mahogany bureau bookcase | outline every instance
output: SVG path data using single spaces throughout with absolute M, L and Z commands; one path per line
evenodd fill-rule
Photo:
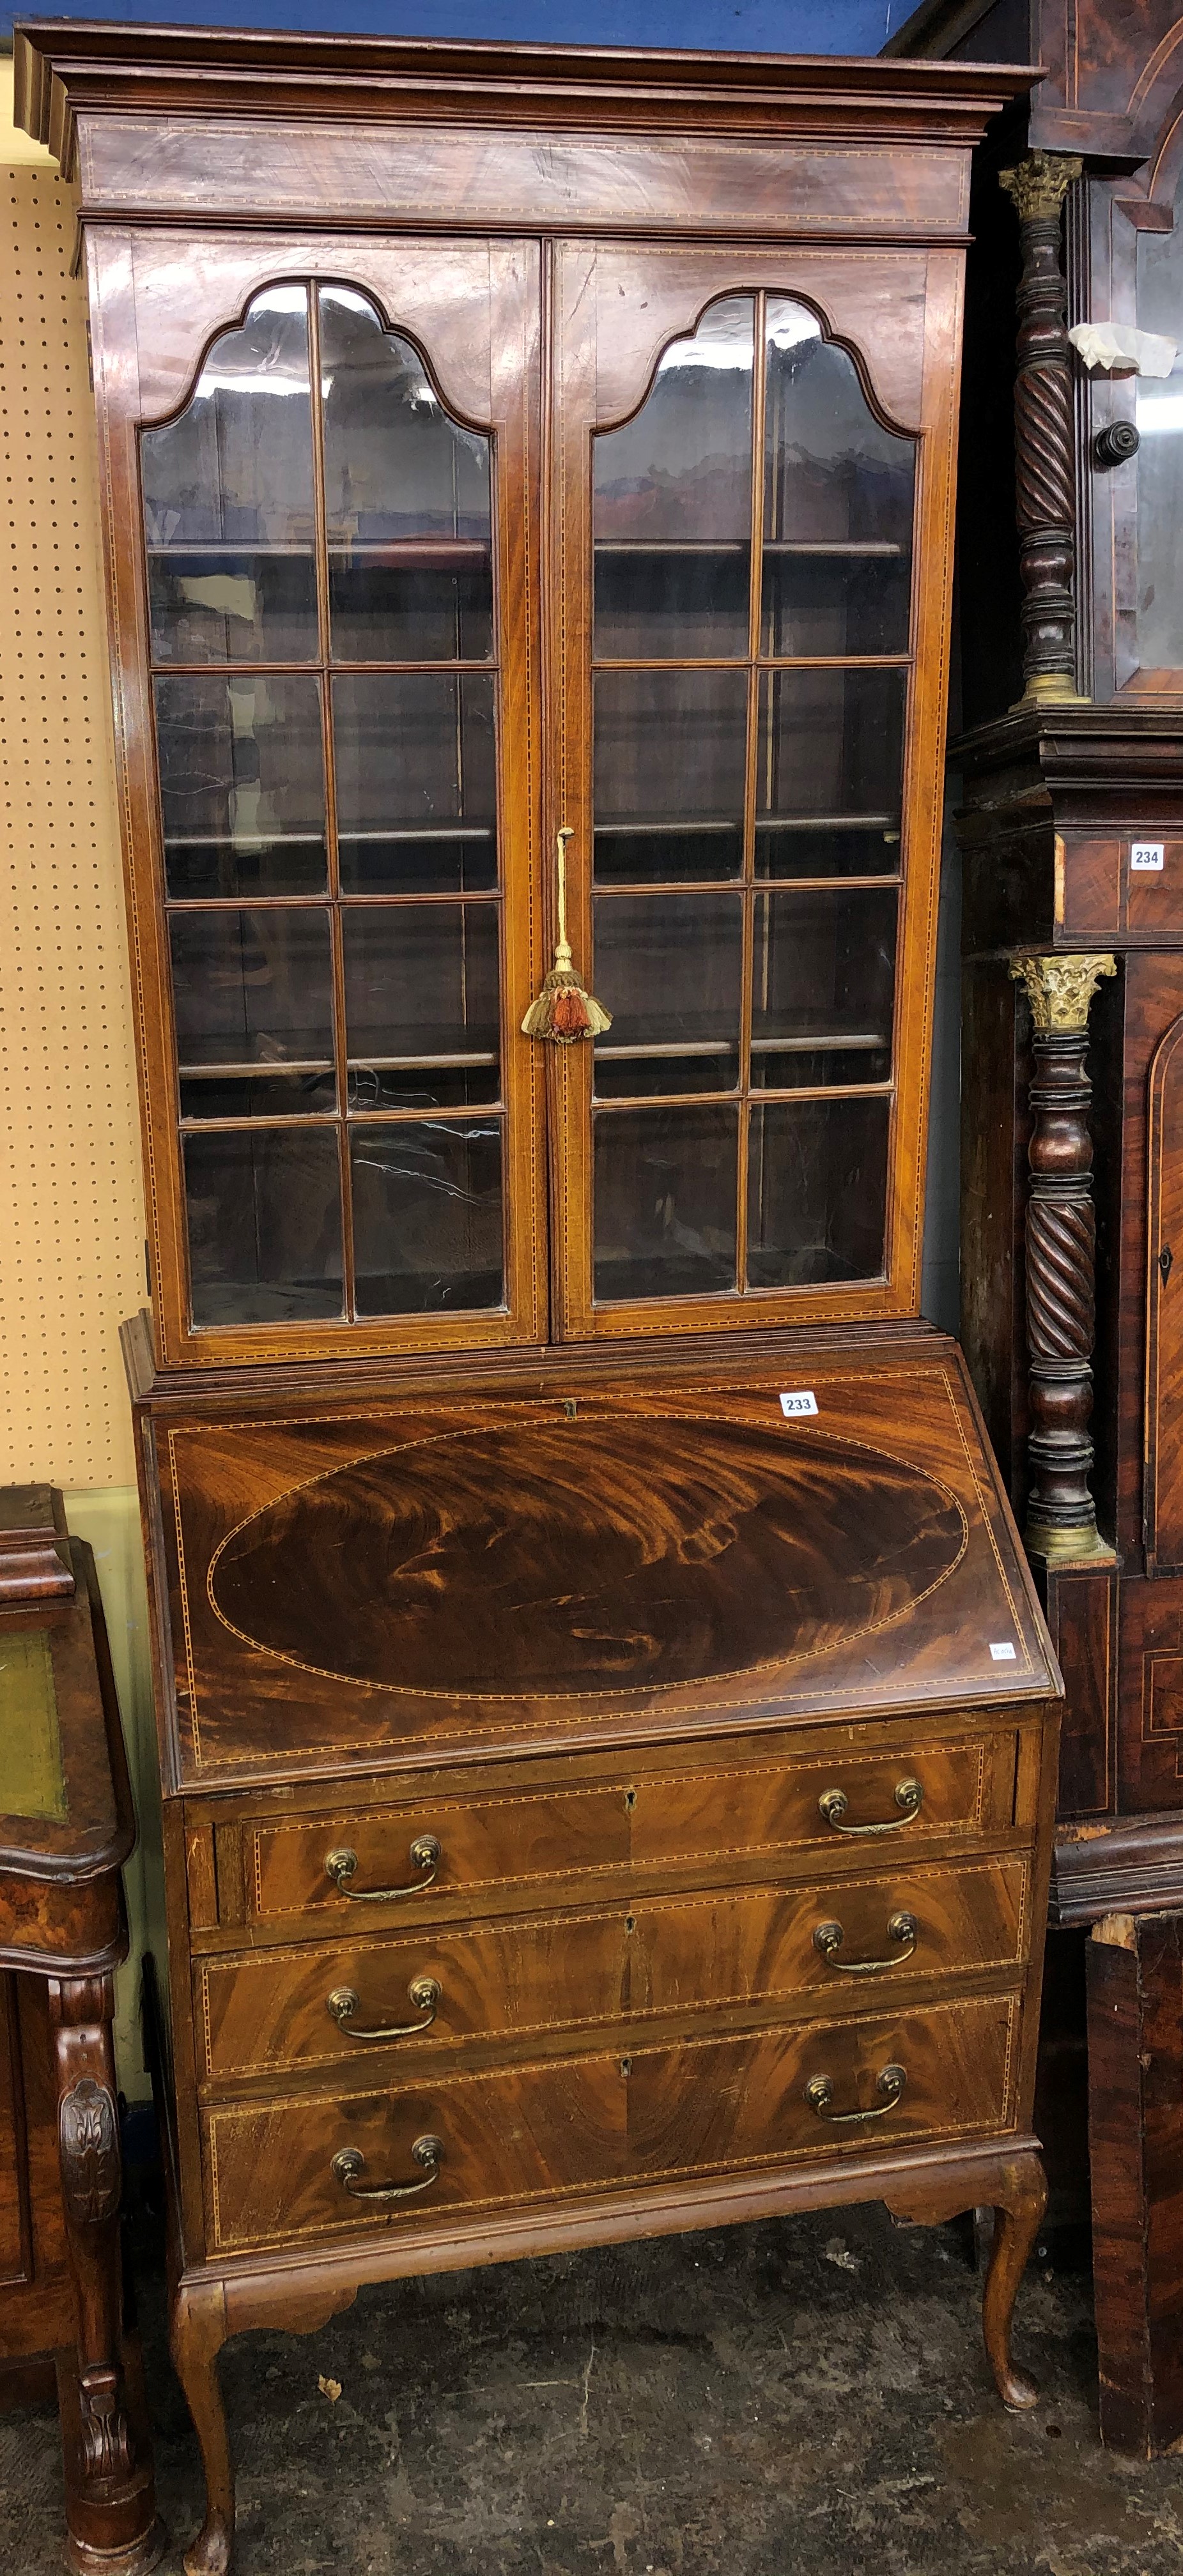
M 0 1488 L 0 2405 L 29 2403 L 55 2391 L 61 2418 L 65 2481 L 64 2565 L 76 2576 L 147 2576 L 164 2552 L 167 2538 L 155 2512 L 152 2455 L 137 2339 L 125 2330 L 120 2221 L 122 2166 L 113 2046 L 114 1972 L 129 1946 L 120 1868 L 135 1846 L 135 1820 L 104 1619 L 91 1550 L 68 1535 L 60 1492 L 35 1485 Z
M 983 2202 L 1000 2211 L 985 2297 L 986 2345 L 1006 2402 L 1032 2399 L 1008 2355 L 1013 2294 L 1044 2203 L 1031 2091 L 1061 1684 L 957 1346 L 918 1320 L 961 296 L 970 145 L 1021 74 L 138 30 L 34 27 L 17 39 L 20 112 L 78 177 L 91 299 L 149 1189 L 152 1312 L 126 1331 L 154 1606 L 168 1895 L 176 2354 L 205 2452 L 209 2510 L 189 2568 L 227 2566 L 234 2493 L 215 2362 L 225 2336 L 266 2322 L 315 2327 L 365 2281 L 861 2198 L 932 2219 Z
M 1091 2193 L 1102 2434 L 1118 2447 L 1165 2450 L 1183 2436 L 1183 1262 L 1183 224 L 1183 19 L 1174 0 L 1026 0 L 1007 16 L 1007 41 L 1048 67 L 1046 80 L 983 147 L 975 191 L 968 305 L 960 541 L 965 733 L 953 752 L 964 783 L 965 953 L 963 1325 L 976 1386 L 1037 1566 L 1067 1688 L 1052 1903 L 1058 1950 L 1085 1924 Z M 1000 11 L 942 3 L 918 12 L 895 43 L 988 52 L 999 41 Z M 1154 335 L 1090 370 L 1066 331 L 1091 324 Z

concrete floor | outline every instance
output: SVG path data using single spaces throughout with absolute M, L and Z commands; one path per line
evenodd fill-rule
M 1006 2416 L 988 2383 L 964 2232 L 895 2227 L 879 2207 L 420 2281 L 370 2293 L 315 2337 L 253 2336 L 227 2348 L 222 2367 L 239 2473 L 239 2576 L 634 2576 L 1045 2576 L 1172 2576 L 1183 2569 L 1183 2460 L 1130 2465 L 1098 2447 L 1087 2274 L 1033 2267 L 1020 2294 L 1016 2352 L 1037 2374 L 1044 2395 L 1030 2416 Z M 46 2576 L 59 2565 L 60 2467 L 54 2418 L 28 2413 L 0 2419 L 0 2571 L 9 2576 Z M 202 2511 L 195 2444 L 165 2354 L 158 2268 L 141 2258 L 142 2323 L 157 2431 L 158 2500 L 172 2533 L 186 2542 Z

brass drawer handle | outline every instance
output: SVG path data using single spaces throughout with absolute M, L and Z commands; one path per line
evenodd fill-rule
M 421 2180 L 402 2185 L 361 2185 L 356 2178 L 365 2170 L 365 2159 L 361 2152 L 352 2148 L 341 2149 L 332 2159 L 331 2170 L 334 2178 L 351 2197 L 374 2203 L 393 2203 L 428 2190 L 435 2181 L 445 2156 L 444 2143 L 436 2136 L 426 2133 L 415 2140 L 411 2149 L 412 2160 L 424 2169 Z
M 876 2079 L 876 2089 L 885 2098 L 875 2107 L 844 2112 L 833 2112 L 829 2107 L 833 2097 L 833 2080 L 824 2074 L 811 2078 L 805 2089 L 805 2098 L 819 2118 L 835 2124 L 868 2122 L 885 2115 L 898 2105 L 907 2081 L 903 2066 L 893 2063 L 882 2068 Z
M 899 1911 L 890 1918 L 887 1927 L 888 1939 L 898 1945 L 894 1954 L 857 1960 L 842 1960 L 838 1954 L 845 1937 L 842 1925 L 835 1921 L 824 1922 L 815 1927 L 813 1945 L 829 1967 L 840 1973 L 859 1975 L 871 1975 L 892 1969 L 911 1957 L 918 1943 L 918 1920 L 909 1912 Z M 330 1997 L 330 2011 L 334 2001 Z
M 339 2029 L 349 2038 L 361 2041 L 383 2041 L 426 2030 L 434 2020 L 442 1995 L 442 1989 L 438 1981 L 426 1974 L 415 1978 L 408 1987 L 409 1998 L 420 2017 L 417 2021 L 396 2025 L 359 2025 L 352 2019 L 359 2008 L 359 1997 L 355 1990 L 345 1986 L 335 1989 L 326 1997 L 326 2009 Z
M 920 1812 L 924 1794 L 922 1785 L 916 1778 L 909 1776 L 899 1781 L 894 1792 L 895 1803 L 902 1813 L 898 1816 L 879 1823 L 847 1824 L 844 1820 L 848 1811 L 849 1801 L 845 1792 L 839 1788 L 828 1789 L 819 1799 L 819 1811 L 832 1830 L 854 1835 L 871 1836 L 892 1832 L 911 1822 Z
M 333 1850 L 326 1856 L 325 1871 L 340 1895 L 353 1901 L 372 1902 L 389 1902 L 421 1892 L 434 1882 L 442 1859 L 441 1845 L 433 1835 L 421 1835 L 411 1842 L 409 1857 L 414 1867 L 421 1874 L 418 1880 L 400 1887 L 358 1890 L 348 1884 L 358 1865 L 358 1856 L 352 1848 L 342 1847 Z

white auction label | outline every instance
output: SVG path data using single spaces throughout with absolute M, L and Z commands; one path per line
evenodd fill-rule
M 1165 846 L 1162 842 L 1136 841 L 1131 844 L 1130 865 L 1132 872 L 1144 872 L 1163 871 L 1165 862 Z
M 815 1394 L 812 1390 L 800 1390 L 780 1393 L 780 1402 L 783 1414 L 788 1417 L 797 1416 L 816 1416 L 819 1410 Z
M 1017 1660 L 1016 1646 L 1009 1642 L 991 1642 L 990 1647 L 990 1656 L 996 1662 L 1004 1662 Z

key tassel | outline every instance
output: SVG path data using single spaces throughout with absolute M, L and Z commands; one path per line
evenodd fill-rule
M 535 1000 L 530 1005 L 521 1024 L 524 1035 L 564 1045 L 601 1034 L 611 1026 L 611 1016 L 587 990 L 574 969 L 566 925 L 565 869 L 566 843 L 573 835 L 570 827 L 562 827 L 557 834 L 556 855 L 558 901 L 558 935 L 552 965 Z

